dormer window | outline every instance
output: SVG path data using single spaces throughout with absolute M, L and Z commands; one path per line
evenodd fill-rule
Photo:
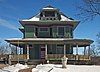
M 56 21 L 57 21 L 61 19 L 59 9 L 53 8 L 55 7 L 48 6 L 47 7 L 40 10 L 40 20 L 45 21 L 53 21 L 51 20 Z
M 53 11 L 45 11 L 45 17 L 55 17 L 55 12 Z

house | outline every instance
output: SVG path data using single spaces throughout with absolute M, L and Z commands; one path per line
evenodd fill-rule
M 73 33 L 75 29 L 78 25 L 81 22 L 68 17 L 61 12 L 60 11 L 60 10 L 51 6 L 47 6 L 47 7 L 40 9 L 40 13 L 39 13 L 31 18 L 25 20 L 21 20 L 19 21 L 23 28 L 19 28 L 19 29 L 23 34 L 23 38 L 13 38 L 5 40 L 11 44 L 16 46 L 16 49 L 19 47 L 23 49 L 23 54 L 18 54 L 17 50 L 16 51 L 16 55 L 11 54 L 10 57 L 12 61 L 14 60 L 18 61 L 17 60 L 40 61 L 42 60 L 47 61 L 47 60 L 52 61 L 57 61 L 61 60 L 61 58 L 65 55 L 68 59 L 69 60 L 90 60 L 90 44 L 94 42 L 93 41 L 88 39 L 75 39 L 73 35 Z M 84 55 L 79 55 L 78 50 L 78 49 L 82 47 L 84 47 Z M 76 55 L 73 54 L 73 48 L 76 48 Z M 88 54 L 86 54 L 87 51 L 85 50 L 88 50 Z

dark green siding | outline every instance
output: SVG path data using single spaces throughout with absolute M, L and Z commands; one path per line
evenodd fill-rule
M 36 44 L 32 46 L 34 47 L 32 49 L 31 47 L 29 51 L 30 57 L 30 59 L 40 59 L 40 45 Z
M 41 59 L 41 46 L 44 46 L 45 48 L 45 44 L 33 44 L 31 48 L 29 48 L 29 58 L 32 59 Z M 65 48 L 63 48 L 59 49 L 63 51 L 60 51 L 60 53 L 59 52 L 58 47 L 57 49 L 57 44 L 48 44 L 47 47 L 47 54 L 62 54 L 64 53 L 64 50 L 63 49 Z M 73 54 L 73 48 L 71 44 L 71 46 L 68 44 L 66 44 L 66 54 Z M 25 47 L 23 53 L 26 54 L 27 54 L 27 47 Z M 62 45 L 64 45 L 63 43 Z M 58 45 L 59 45 L 59 44 L 58 43 Z M 61 45 L 61 44 L 60 43 L 60 45 Z M 26 46 L 26 45 L 25 44 L 25 46 Z
M 57 30 L 59 29 L 57 28 L 61 26 L 51 26 L 49 29 L 49 31 L 52 31 L 50 32 L 39 32 L 38 27 L 32 26 L 26 26 L 25 28 L 25 32 L 24 35 L 25 33 L 25 38 L 33 38 L 37 37 L 40 38 L 38 37 L 43 38 L 52 38 L 50 37 L 57 38 L 73 38 L 73 28 L 69 26 L 64 26 L 64 36 L 59 36 Z M 36 29 L 37 27 L 37 31 Z M 36 31 L 38 32 L 35 32 Z M 36 37 L 36 35 L 37 35 L 37 36 Z
M 50 33 L 48 32 L 39 32 L 38 36 L 39 34 L 39 37 L 48 37 L 46 38 L 50 37 Z

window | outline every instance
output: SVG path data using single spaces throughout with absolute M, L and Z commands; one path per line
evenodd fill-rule
M 64 27 L 58 27 L 58 35 L 59 35 L 63 36 L 64 34 Z
M 64 45 L 57 45 L 57 54 L 63 54 L 64 52 Z
M 46 27 L 41 27 L 39 30 L 39 31 L 44 32 L 48 32 L 50 30 Z
M 45 17 L 55 17 L 55 12 L 53 11 L 45 11 Z

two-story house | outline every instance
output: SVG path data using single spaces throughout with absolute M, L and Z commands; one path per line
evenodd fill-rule
M 77 39 L 73 38 L 73 33 L 75 29 L 78 25 L 81 22 L 68 17 L 61 12 L 60 11 L 60 10 L 51 6 L 47 6 L 47 7 L 40 9 L 40 13 L 39 13 L 31 18 L 25 20 L 21 20 L 19 21 L 23 28 L 19 28 L 19 29 L 23 34 L 23 38 L 17 38 L 7 39 L 6 41 L 10 43 L 11 44 L 16 46 L 16 48 L 18 47 L 23 48 L 23 54 L 18 54 L 18 57 L 17 54 L 17 49 L 16 51 L 16 55 L 11 55 L 11 60 L 18 60 L 15 58 L 18 58 L 20 60 L 26 60 L 24 59 L 31 60 L 35 61 L 33 60 L 39 61 L 43 60 L 56 61 L 61 60 L 61 59 L 64 55 L 69 58 L 67 59 L 70 60 L 89 60 L 90 58 L 89 56 L 90 44 L 94 42 L 92 40 L 82 39 Z M 84 55 L 79 55 L 78 52 L 78 48 L 81 48 L 79 47 L 84 47 Z M 73 48 L 76 48 L 76 55 L 73 54 Z M 86 55 L 86 52 L 88 46 L 88 55 Z

